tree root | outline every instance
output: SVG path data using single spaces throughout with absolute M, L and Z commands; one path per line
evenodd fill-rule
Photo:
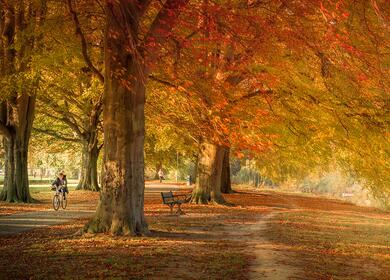
M 124 223 L 119 222 L 109 221 L 102 223 L 98 218 L 94 218 L 88 223 L 87 223 L 81 231 L 81 234 L 89 234 L 106 233 L 110 234 L 114 236 L 150 236 L 150 232 L 146 223 L 142 224 L 143 225 L 137 224 L 134 228 L 131 224 L 126 222 Z

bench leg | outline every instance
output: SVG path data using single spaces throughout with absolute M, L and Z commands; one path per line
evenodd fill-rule
M 180 215 L 185 215 L 184 211 L 182 211 L 181 206 L 181 204 L 178 204 L 177 214 Z

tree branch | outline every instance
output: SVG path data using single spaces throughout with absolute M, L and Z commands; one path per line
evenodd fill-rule
M 46 129 L 42 129 L 34 127 L 33 130 L 34 131 L 45 134 L 51 136 L 60 140 L 71 142 L 79 143 L 82 141 L 79 139 L 75 138 L 71 138 L 63 136 L 57 132 L 53 130 Z
M 52 114 L 46 110 L 42 111 L 42 114 L 46 115 L 46 116 L 51 118 L 54 120 L 61 121 L 65 123 L 66 124 L 78 134 L 80 138 L 84 137 L 84 135 L 79 128 L 77 123 L 73 123 L 66 115 L 66 112 L 61 111 L 55 108 L 57 107 L 54 107 L 58 105 L 54 104 L 54 106 L 51 106 L 55 113 L 59 114 L 61 116 L 56 116 Z
M 142 16 L 147 10 L 147 9 L 149 6 L 152 0 L 142 0 L 140 1 L 139 2 L 139 6 L 138 4 L 139 10 L 139 14 Z
M 81 26 L 77 14 L 73 8 L 72 4 L 72 0 L 68 0 L 67 2 L 68 4 L 68 8 L 74 22 L 76 30 L 76 34 L 80 39 L 82 47 L 82 54 L 87 65 L 100 81 L 100 82 L 104 83 L 104 77 L 100 71 L 94 66 L 89 56 L 88 52 L 88 48 L 86 39 L 81 29 Z
M 153 81 L 154 81 L 163 85 L 177 90 L 183 92 L 187 94 L 189 94 L 187 90 L 184 88 L 169 81 L 164 80 L 157 77 L 153 75 L 149 75 L 149 78 Z
M 143 44 L 148 54 L 148 60 L 153 61 L 155 57 L 158 52 L 160 45 L 164 38 L 168 37 L 180 13 L 181 8 L 185 6 L 189 0 L 167 0 L 155 18 L 150 27 L 149 30 L 145 36 Z
M 264 95 L 273 93 L 273 91 L 271 90 L 264 90 L 260 89 L 242 96 L 241 97 L 231 101 L 229 103 L 234 106 L 235 105 L 238 103 L 243 101 L 260 95 L 260 94 Z

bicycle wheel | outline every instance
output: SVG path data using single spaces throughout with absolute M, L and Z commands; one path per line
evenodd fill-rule
M 56 212 L 59 208 L 61 203 L 60 200 L 59 196 L 56 194 L 55 196 L 54 194 L 53 201 L 53 207 Z
M 63 209 L 66 209 L 67 205 L 68 198 L 67 198 L 65 194 L 63 194 L 63 196 L 61 200 L 61 205 Z

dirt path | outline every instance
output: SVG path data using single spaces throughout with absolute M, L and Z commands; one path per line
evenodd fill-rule
M 287 265 L 285 260 L 293 256 L 286 255 L 282 248 L 268 240 L 265 235 L 267 224 L 271 218 L 278 214 L 275 212 L 271 213 L 271 214 L 261 217 L 258 222 L 252 225 L 249 230 L 256 233 L 256 239 L 249 242 L 254 245 L 253 246 L 256 258 L 252 264 L 252 268 L 250 276 L 250 279 L 274 279 L 272 280 L 292 279 L 296 271 L 294 267 Z
M 39 211 L 22 213 L 10 215 L 0 216 L 0 235 L 14 234 L 31 230 L 42 227 L 52 226 L 54 225 L 63 224 L 75 219 L 80 218 L 86 218 L 92 216 L 95 211 L 95 201 L 90 203 L 85 203 L 72 205 L 70 204 L 66 210 L 61 209 L 57 211 L 52 210 Z
M 258 215 L 256 222 L 245 222 L 239 225 L 227 225 L 222 232 L 214 232 L 216 238 L 226 238 L 226 234 L 233 240 L 247 243 L 251 249 L 252 253 L 255 257 L 251 264 L 250 279 L 293 279 L 295 272 L 295 268 L 287 265 L 285 260 L 292 257 L 282 248 L 276 244 L 274 244 L 266 238 L 266 231 L 268 222 L 281 211 L 281 208 L 270 207 L 267 214 Z M 5 216 L 0 216 L 0 235 L 4 235 L 15 234 L 39 228 L 67 223 L 75 219 L 91 217 L 95 211 L 96 201 L 83 202 L 76 204 L 69 203 L 69 207 L 65 210 L 61 209 L 57 211 L 50 209 L 51 205 L 47 205 L 49 210 L 22 213 Z M 177 190 L 179 187 L 162 185 L 148 185 L 146 188 L 146 196 L 158 197 L 161 191 L 173 190 Z M 293 207 L 289 201 L 285 201 L 281 198 L 285 207 Z
M 250 223 L 245 223 L 241 225 L 228 226 L 227 232 L 234 240 L 238 240 L 246 242 L 252 250 L 252 252 L 255 258 L 251 263 L 250 274 L 250 279 L 256 280 L 260 279 L 285 280 L 290 279 L 302 279 L 298 277 L 299 270 L 292 266 L 288 265 L 290 259 L 295 257 L 293 253 L 287 248 L 283 248 L 282 246 L 271 241 L 267 237 L 267 228 L 274 217 L 284 211 L 294 211 L 296 205 L 290 200 L 278 194 L 273 194 L 273 196 L 278 198 L 281 203 L 267 208 L 267 214 L 259 215 L 255 221 Z
M 293 257 L 290 253 L 286 253 L 285 248 L 281 248 L 279 245 L 272 242 L 266 237 L 266 232 L 269 221 L 279 212 L 276 209 L 275 211 L 268 214 L 260 215 L 257 221 L 240 225 L 228 226 L 226 232 L 233 240 L 246 242 L 249 245 L 255 258 L 251 263 L 250 274 L 250 279 L 256 280 L 261 279 L 283 280 L 288 279 L 294 279 L 297 269 L 286 264 L 286 260 Z
M 87 218 L 92 216 L 96 208 L 96 202 L 95 200 L 87 202 L 80 202 L 76 204 L 72 204 L 72 198 L 70 193 L 69 205 L 66 210 L 61 209 L 57 211 L 53 211 L 51 204 L 47 204 L 47 210 L 27 212 L 9 215 L 0 216 L 0 236 L 5 235 L 14 234 L 31 230 L 42 227 L 64 224 L 70 221 L 80 218 Z M 145 195 L 150 197 L 153 196 L 160 196 L 160 192 L 183 190 L 187 189 L 189 187 L 164 184 L 159 184 L 147 183 L 145 190 Z

